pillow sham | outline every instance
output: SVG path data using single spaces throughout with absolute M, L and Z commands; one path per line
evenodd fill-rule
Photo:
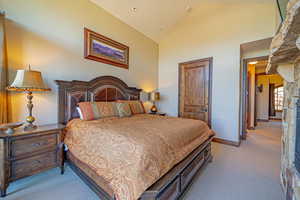
M 120 100 L 116 102 L 125 102 L 129 104 L 132 114 L 143 114 L 145 113 L 145 109 L 142 102 L 138 100 Z
M 83 119 L 83 117 L 80 107 L 76 107 L 77 113 L 78 111 L 79 117 L 82 121 Z
M 125 102 L 117 102 L 116 105 L 116 107 L 118 111 L 119 117 L 130 117 L 132 114 L 129 104 Z
M 101 118 L 108 117 L 118 116 L 118 111 L 117 113 L 115 102 L 81 102 L 77 105 L 79 105 L 82 115 L 82 119 L 85 120 L 93 120 Z

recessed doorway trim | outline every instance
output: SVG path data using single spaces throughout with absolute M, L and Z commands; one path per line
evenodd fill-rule
M 256 57 L 243 59 L 243 63 L 241 66 L 241 72 L 240 79 L 241 83 L 240 92 L 241 95 L 240 118 L 239 126 L 241 127 L 241 131 L 240 135 L 243 140 L 245 140 L 247 137 L 247 123 L 246 118 L 248 106 L 249 104 L 247 95 L 248 81 L 248 66 L 249 62 L 258 61 L 268 60 L 269 56 L 258 56 L 260 57 Z

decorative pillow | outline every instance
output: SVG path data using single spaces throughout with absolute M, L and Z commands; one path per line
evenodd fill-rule
M 83 120 L 93 120 L 101 118 L 108 117 L 118 116 L 118 113 L 116 107 L 115 102 L 80 102 L 79 105 L 80 109 L 82 114 Z
M 129 104 L 125 102 L 118 102 L 120 103 L 116 103 L 116 107 L 118 111 L 119 117 L 130 117 L 132 114 Z
M 127 102 L 129 104 L 132 114 L 143 114 L 145 113 L 145 109 L 142 102 L 137 100 L 122 100 L 117 102 Z
M 80 107 L 76 107 L 76 109 L 78 113 L 81 120 L 83 120 L 83 117 Z
M 129 103 L 132 113 L 135 114 L 144 114 L 145 112 L 144 106 L 143 105 L 141 101 L 132 101 Z

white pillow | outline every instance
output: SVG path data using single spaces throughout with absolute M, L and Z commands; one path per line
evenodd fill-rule
M 79 114 L 80 119 L 83 120 L 83 117 L 80 107 L 76 107 L 77 111 Z

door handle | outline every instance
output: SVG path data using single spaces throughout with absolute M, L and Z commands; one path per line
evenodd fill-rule
M 204 112 L 208 112 L 208 109 L 206 108 L 202 108 L 201 111 Z

